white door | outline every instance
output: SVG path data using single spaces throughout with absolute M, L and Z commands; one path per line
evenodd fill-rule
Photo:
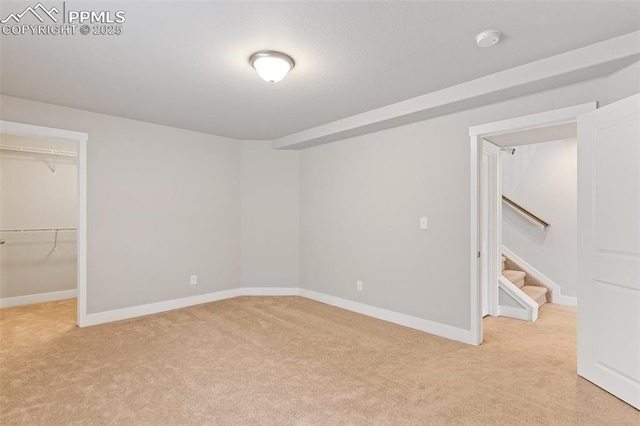
M 578 298 L 578 374 L 640 410 L 640 94 L 580 116 L 578 120 Z

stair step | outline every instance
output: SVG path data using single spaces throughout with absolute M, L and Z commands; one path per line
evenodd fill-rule
M 526 273 L 522 271 L 510 270 L 503 270 L 502 275 L 514 284 L 519 288 L 522 288 L 524 285 L 524 279 L 526 275 Z
M 520 289 L 535 301 L 540 306 L 547 302 L 547 294 L 548 290 L 546 287 L 532 286 L 524 286 Z
M 502 256 L 502 270 L 503 272 L 506 268 L 506 264 L 505 266 L 506 260 L 507 260 L 505 256 Z

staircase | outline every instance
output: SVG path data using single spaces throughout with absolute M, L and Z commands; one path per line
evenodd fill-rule
M 539 308 L 550 300 L 551 294 L 548 288 L 541 283 L 541 282 L 527 274 L 521 267 L 506 257 L 502 255 L 502 273 L 504 277 L 510 281 L 529 297 L 538 304 Z

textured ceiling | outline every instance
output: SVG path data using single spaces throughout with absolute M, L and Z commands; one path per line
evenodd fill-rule
M 125 10 L 127 19 L 119 36 L 76 35 L 72 36 L 1 36 L 0 90 L 2 94 L 242 139 L 272 139 L 423 94 L 640 29 L 640 2 L 515 2 L 220 2 L 66 2 L 66 8 L 93 10 Z M 253 52 L 265 49 L 285 51 L 295 59 L 296 66 L 284 81 L 272 86 L 260 79 L 246 61 Z M 479 49 L 473 37 L 482 30 L 498 27 L 504 34 L 503 42 L 492 48 Z M 31 3 L 2 2 L 0 13 L 3 19 L 11 12 L 19 12 Z M 45 5 L 62 4 L 44 1 Z

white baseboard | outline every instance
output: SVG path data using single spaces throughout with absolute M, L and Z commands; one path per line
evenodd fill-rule
M 407 315 L 337 297 L 324 294 L 300 288 L 299 291 L 300 296 L 354 312 L 396 324 L 404 326 L 464 343 L 472 344 L 471 334 L 470 330 L 466 330 L 451 326 Z
M 530 321 L 530 312 L 525 309 L 502 305 L 499 305 L 499 316 L 501 316 L 518 319 L 525 321 Z
M 31 304 L 48 302 L 78 297 L 77 296 L 77 289 L 60 291 L 30 295 L 5 298 L 0 299 L 0 308 L 19 306 Z
M 242 295 L 247 296 L 298 296 L 300 293 L 298 287 L 242 287 L 241 290 Z
M 563 296 L 561 293 L 561 287 L 552 280 L 509 249 L 503 245 L 502 250 L 505 256 L 509 258 L 526 270 L 527 273 L 541 282 L 546 286 L 551 289 L 552 295 L 551 303 L 560 304 L 560 305 L 577 306 L 577 297 L 571 296 Z
M 195 305 L 227 299 L 240 296 L 290 296 L 299 295 L 299 291 L 298 287 L 244 287 L 177 299 L 130 307 L 97 313 L 87 315 L 80 325 L 82 327 L 95 325 L 147 315 L 183 308 Z
M 235 289 L 209 293 L 200 295 L 136 306 L 92 314 L 88 314 L 80 326 L 90 326 L 147 315 L 240 296 L 300 296 L 379 319 L 468 344 L 471 344 L 471 331 L 407 315 L 320 293 L 295 287 L 244 287 Z
M 87 314 L 84 320 L 79 326 L 82 327 L 96 325 L 121 320 L 152 314 L 168 311 L 191 306 L 236 297 L 242 295 L 241 288 L 234 289 L 181 298 L 177 299 L 135 306 L 97 313 Z
M 471 344 L 471 331 L 372 306 L 296 287 L 243 287 L 240 288 L 187 297 L 90 314 L 81 319 L 79 326 L 83 327 L 96 325 L 148 315 L 241 296 L 300 296 L 354 312 L 464 343 Z M 17 306 L 22 304 L 35 303 L 76 297 L 76 289 L 71 291 L 50 293 L 38 295 L 0 299 L 0 307 Z
M 568 306 L 577 307 L 577 297 L 571 296 L 564 296 L 560 294 L 552 294 L 552 300 L 551 302 L 556 304 Z

